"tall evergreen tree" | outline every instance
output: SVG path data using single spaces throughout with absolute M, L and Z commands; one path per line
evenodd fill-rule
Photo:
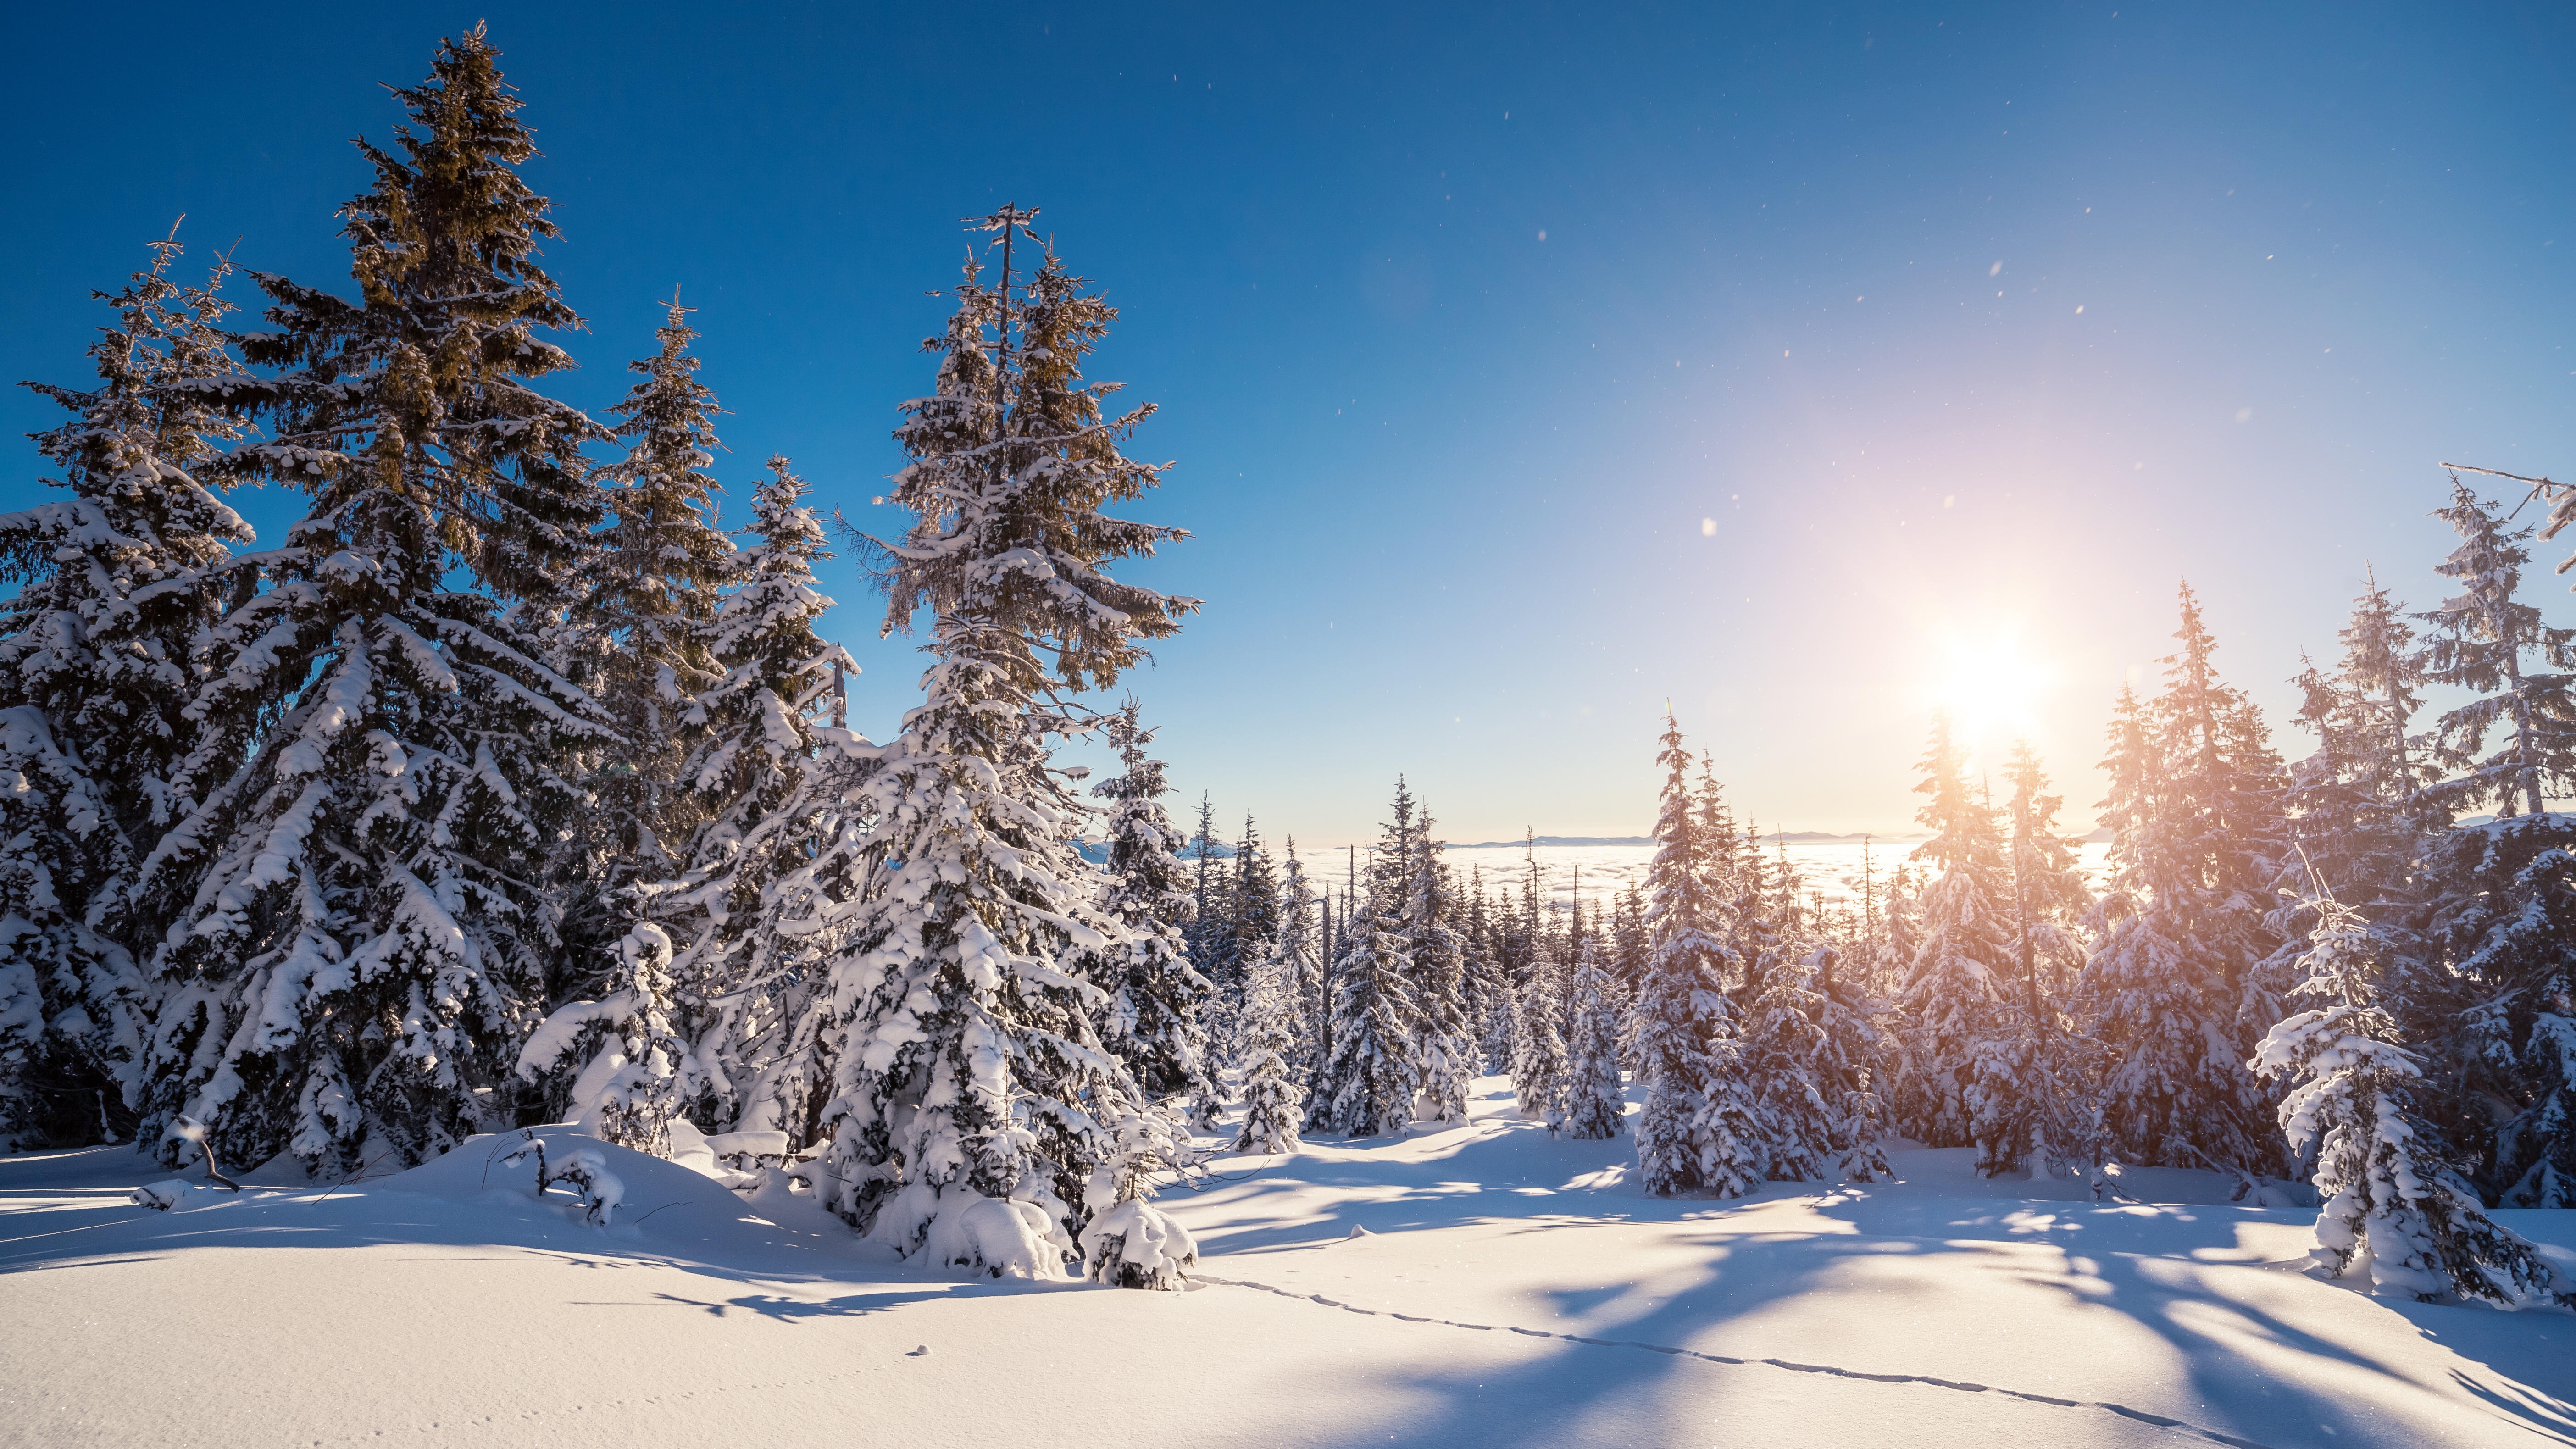
M 1248 813 L 1236 849 L 1227 893 L 1232 938 L 1227 954 L 1240 970 L 1249 970 L 1253 964 L 1269 959 L 1279 928 L 1279 887 L 1276 866 L 1251 817 Z
M 2576 1309 L 2576 1276 L 2554 1267 L 2531 1243 L 2489 1218 L 2436 1131 L 2412 1109 L 2420 1068 L 2401 1042 L 2394 1019 L 2377 1004 L 2375 983 L 2387 973 L 2376 957 L 2383 943 L 2356 912 L 2320 893 L 2312 905 L 2317 921 L 2295 995 L 2319 1003 L 2275 1025 L 2257 1050 L 2253 1069 L 2296 1083 L 2279 1115 L 2292 1154 L 2312 1160 L 2321 1204 L 2314 1257 L 2335 1277 L 2366 1263 L 2377 1289 L 2429 1301 L 2453 1295 L 2486 1299 L 2510 1306 L 2537 1301 Z
M 1936 872 L 1922 896 L 1921 940 L 1896 1000 L 1905 1020 L 1906 1073 L 1898 1091 L 1897 1117 L 1906 1134 L 1935 1147 L 1977 1145 L 1981 1172 L 2003 1171 L 2026 1151 L 2026 1109 L 1998 1069 L 1997 1045 L 2007 1036 L 2016 1007 L 2009 968 L 2010 885 L 1994 814 L 1966 777 L 1966 754 L 1945 714 L 1936 717 L 1917 790 L 1929 797 L 1916 818 L 1934 833 L 1914 856 Z
M 1412 798 L 1399 782 L 1392 824 L 1374 844 L 1365 896 L 1354 904 L 1346 931 L 1347 951 L 1338 969 L 1331 1049 L 1310 1113 L 1310 1128 L 1352 1137 L 1401 1135 L 1409 1126 L 1421 1085 L 1421 1056 L 1415 1032 L 1421 1018 L 1405 924 L 1414 827 Z
M 924 696 L 859 788 L 854 813 L 872 821 L 866 879 L 846 917 L 827 921 L 841 941 L 830 961 L 833 1081 L 829 1206 L 883 1243 L 992 1271 L 1046 1274 L 1091 1217 L 1148 1196 L 1151 1172 L 1185 1151 L 1182 1132 L 1098 1039 L 1107 991 L 1079 973 L 1081 956 L 1118 942 L 1127 929 L 1099 906 L 1074 844 L 1086 811 L 1048 761 L 1048 740 L 1082 726 L 1047 703 L 1054 689 L 1104 689 L 1142 658 L 1144 642 L 1169 636 L 1194 602 L 1112 580 L 1105 567 L 1185 536 L 1177 529 L 1114 518 L 1100 510 L 1156 486 L 1161 469 L 1125 458 L 1119 445 L 1153 409 L 1108 414 L 1109 385 L 1085 384 L 1079 369 L 1117 314 L 1049 251 L 1022 295 L 1014 296 L 1007 257 L 1000 285 L 983 286 L 970 265 L 949 330 L 927 345 L 942 360 L 935 394 L 907 404 L 896 438 L 910 457 L 889 496 L 916 519 L 899 542 L 870 541 L 893 632 L 926 607 L 933 616 Z M 980 225 L 1011 241 L 1027 214 L 1003 211 Z
M 2439 513 L 2459 534 L 2462 542 L 2436 571 L 2457 582 L 2463 592 L 2420 617 L 2433 627 L 2425 648 L 2427 681 L 2472 692 L 2477 698 L 2440 716 L 2434 731 L 2440 763 L 2460 773 L 2430 788 L 2430 798 L 2453 814 L 2492 804 L 2500 816 L 2546 813 L 2546 797 L 2576 788 L 2576 673 L 2576 630 L 2546 626 L 2537 609 L 2516 599 L 2531 529 L 2509 529 L 2496 510 L 2455 478 L 2452 503 Z M 2486 742 L 2500 731 L 2503 739 L 2491 753 Z M 2524 672 L 2532 663 L 2553 672 Z
M 1280 889 L 1279 929 L 1268 956 L 1248 973 L 1239 1070 L 1245 1115 L 1234 1145 L 1239 1152 L 1271 1154 L 1297 1151 L 1305 1094 L 1295 1057 L 1301 1004 L 1316 966 L 1311 935 L 1312 899 L 1292 839 L 1288 842 L 1285 876 Z
M 1829 946 L 1818 946 L 1806 960 L 1812 967 L 1820 1036 L 1813 1061 L 1814 1079 L 1826 1102 L 1834 1158 L 1830 1170 L 1849 1182 L 1872 1182 L 1891 1175 L 1882 1145 L 1887 1117 L 1879 1087 L 1884 1046 L 1874 1020 L 1882 1014 L 1863 983 L 1840 976 L 1841 954 Z
M 1644 1098 L 1635 1131 L 1641 1179 L 1647 1191 L 1660 1197 L 1714 1191 L 1722 1196 L 1748 1193 L 1764 1178 L 1746 1129 L 1751 1113 L 1735 1011 L 1725 992 L 1727 919 L 1715 886 L 1717 843 L 1725 838 L 1713 790 L 1693 791 L 1688 774 L 1693 759 L 1669 713 L 1658 761 L 1666 770 L 1655 833 L 1657 847 L 1648 872 L 1650 964 L 1637 1001 L 1634 1047 Z
M 717 484 L 706 472 L 718 447 L 715 395 L 699 380 L 688 307 L 667 306 L 656 355 L 629 364 L 642 379 L 611 412 L 627 453 L 594 473 L 614 514 L 581 562 L 570 621 L 579 680 L 607 710 L 618 731 L 618 743 L 583 760 L 589 795 L 561 871 L 567 902 L 555 992 L 580 995 L 593 987 L 591 976 L 619 957 L 608 949 L 637 908 L 629 893 L 637 882 L 674 878 L 688 867 L 681 854 L 704 815 L 707 797 L 686 787 L 682 772 L 691 753 L 695 697 L 725 682 L 727 671 L 713 652 L 710 626 L 720 607 L 720 589 L 734 581 L 736 545 L 715 523 Z
M 1423 811 L 1410 832 L 1407 853 L 1403 923 L 1417 1016 L 1412 1035 L 1419 1058 L 1420 1099 L 1417 1115 L 1428 1121 L 1464 1122 L 1480 1060 L 1474 1024 L 1469 1013 L 1466 947 L 1461 939 L 1453 876 L 1441 857 L 1442 845 L 1433 836 L 1429 814 Z
M 2493 1202 L 2516 1207 L 2576 1208 L 2576 815 L 2557 813 L 2514 816 L 2447 832 L 2430 849 L 2423 869 L 2434 895 L 2425 930 L 2432 969 L 2405 978 L 2420 999 L 2411 1013 L 2450 1035 L 2443 1079 L 2425 1094 L 2470 1160 L 2467 1171 Z M 2438 992 L 2422 984 L 2428 974 L 2442 983 Z
M 1481 1070 L 1508 1072 L 1516 1014 L 1509 979 L 1508 957 L 1499 928 L 1501 912 L 1486 890 L 1479 867 L 1473 872 L 1467 895 L 1467 916 L 1460 936 L 1466 955 L 1465 975 L 1470 985 L 1470 1018 L 1476 1025 Z
M 598 426 L 529 385 L 571 360 L 538 332 L 578 324 L 534 254 L 555 227 L 517 169 L 535 150 L 481 29 L 441 45 L 428 81 L 393 93 L 412 118 L 390 151 L 361 142 L 377 184 L 341 208 L 361 302 L 264 275 L 273 329 L 246 342 L 247 359 L 283 370 L 266 388 L 271 437 L 230 454 L 226 471 L 294 483 L 313 494 L 312 512 L 267 559 L 271 585 L 212 630 L 202 654 L 212 675 L 189 710 L 205 727 L 173 787 L 198 802 L 145 863 L 146 883 L 189 900 L 156 964 L 170 994 L 152 1037 L 153 1124 L 183 1112 L 208 1124 L 225 1160 L 256 1162 L 282 1150 L 321 1170 L 356 1168 L 364 1136 L 409 1161 L 510 1121 L 510 1068 L 542 1002 L 551 904 L 536 884 L 552 845 L 584 803 L 566 767 L 614 735 L 598 705 L 546 663 L 549 625 L 600 510 L 579 454 Z
M 2277 871 L 2263 851 L 2279 838 L 2273 762 L 2261 745 L 2259 719 L 2240 693 L 2218 680 L 2212 661 L 2215 646 L 2187 585 L 2181 594 L 2181 649 L 2167 658 L 2165 691 L 2148 704 L 2123 691 L 2105 767 L 2113 781 L 2102 819 L 2114 830 L 2109 887 L 2093 914 L 2095 944 L 2078 983 L 2092 1036 L 2110 1053 L 2102 1089 L 2106 1152 L 2144 1164 L 2271 1171 L 2279 1154 L 2260 1124 L 2268 1105 L 2261 1086 L 2244 1067 L 2263 995 L 2249 990 L 2255 967 L 2269 955 L 2266 896 Z
M 2027 1166 L 2036 1172 L 2091 1171 L 2099 1159 L 2099 1114 L 2092 1101 L 2090 1055 L 2063 1010 L 2070 976 L 2083 962 L 2082 923 L 2093 897 L 2077 862 L 2074 844 L 2055 833 L 2061 797 L 2047 793 L 2048 782 L 2037 755 L 2026 742 L 2017 745 L 2007 771 L 2013 792 L 2007 811 L 2010 827 L 2011 930 L 2018 1011 L 2005 1016 L 2009 1029 L 1997 1062 L 1986 1075 L 2017 1103 L 2027 1123 Z
M 2518 596 L 2530 529 L 2512 529 L 2455 477 L 2451 506 L 2441 511 L 2462 541 L 2438 570 L 2462 591 L 2422 618 L 2431 628 L 2422 655 L 2425 679 L 2477 696 L 2440 716 L 2431 734 L 2437 762 L 2455 773 L 2421 791 L 2418 821 L 2425 827 L 2447 826 L 2457 812 L 2492 805 L 2496 821 L 2448 832 L 2431 842 L 2418 881 L 2425 937 L 2421 962 L 2401 961 L 2397 1010 L 2431 1031 L 2445 1068 L 2424 1105 L 2460 1136 L 2473 1179 L 2498 1201 L 2529 1206 L 2576 1207 L 2576 941 L 2576 818 L 2547 812 L 2547 800 L 2576 783 L 2576 674 L 2576 630 L 2550 627 Z
M 1824 960 L 1812 952 L 1800 957 L 1775 961 L 1760 977 L 1761 989 L 1745 1008 L 1744 1057 L 1763 1132 L 1766 1176 L 1775 1181 L 1833 1180 L 1843 1165 L 1845 1137 L 1861 1130 L 1847 1120 L 1857 1103 L 1828 1095 L 1839 1084 L 1827 1075 L 1835 1060 L 1826 1031 L 1827 1002 L 1816 981 Z
M 1561 1131 L 1566 1121 L 1571 1070 L 1566 1032 L 1569 986 L 1565 965 L 1545 938 L 1520 993 L 1519 1012 L 1521 1040 L 1514 1071 L 1515 1102 L 1522 1116 L 1544 1123 L 1552 1136 Z
M 1651 956 L 1646 925 L 1644 895 L 1639 887 L 1632 885 L 1617 894 L 1609 941 L 1616 1017 L 1621 1024 L 1620 1045 L 1622 1063 L 1634 1064 L 1630 1048 L 1632 1035 L 1627 1029 Z
M 1568 1023 L 1563 1133 L 1576 1140 L 1604 1140 L 1618 1135 L 1624 1110 L 1622 1081 L 1618 1060 L 1618 1029 L 1614 999 L 1616 988 L 1607 960 L 1598 913 L 1587 930 L 1578 902 L 1573 923 L 1573 964 L 1566 1006 Z
M 1197 828 L 1187 843 L 1193 863 L 1192 913 L 1185 932 L 1193 967 L 1219 987 L 1233 978 L 1235 934 L 1227 871 L 1215 862 L 1221 859 L 1213 832 L 1212 798 L 1203 793 Z
M 673 881 L 639 883 L 644 913 L 674 937 L 675 1019 L 704 1072 L 701 1121 L 793 1132 L 799 1145 L 812 1140 L 821 1097 L 812 1043 L 789 1040 L 811 1017 L 819 964 L 817 937 L 779 929 L 810 906 L 800 889 L 843 844 L 841 798 L 874 763 L 873 749 L 841 723 L 839 689 L 858 667 L 843 649 L 822 639 L 816 626 L 833 602 L 814 587 L 813 566 L 828 557 L 821 522 L 805 501 L 809 489 L 781 456 L 752 496 L 748 537 L 733 563 L 734 585 L 701 629 L 721 679 L 682 705 L 678 718 L 692 745 L 678 772 L 678 786 L 693 795 L 694 833 L 680 844 L 682 870 Z
M 2340 634 L 2344 653 L 2332 674 L 2310 664 L 2293 680 L 2303 695 L 2297 722 L 2315 736 L 2318 748 L 2292 772 L 2283 806 L 2297 850 L 2282 884 L 2293 900 L 2308 895 L 2310 875 L 2330 883 L 2339 897 L 2379 925 L 2406 900 L 2410 869 L 2429 818 L 2421 791 L 2428 780 L 2427 764 L 2408 731 L 2424 686 L 2423 660 L 2401 606 L 2371 577 Z M 2306 923 L 2291 933 L 2293 952 L 2306 949 Z
M 0 1145 L 74 1145 L 130 1130 L 140 1098 L 152 987 L 138 963 L 160 915 L 129 898 L 139 861 L 189 806 L 173 782 L 197 730 L 185 714 L 198 682 L 190 652 L 235 589 L 228 545 L 250 541 L 250 529 L 197 478 L 240 425 L 206 398 L 239 372 L 221 330 L 223 263 L 204 287 L 183 286 L 170 273 L 181 252 L 174 233 L 117 294 L 98 294 L 117 314 L 90 351 L 99 386 L 85 390 L 29 383 L 74 416 L 33 436 L 67 496 L 0 517 L 0 577 L 24 582 L 0 609 L 0 771 L 13 787 L 0 795 Z
M 1124 943 L 1096 964 L 1095 975 L 1110 995 L 1102 1035 L 1150 1097 L 1185 1095 L 1202 1100 L 1213 1096 L 1205 1035 L 1196 1017 L 1210 984 L 1191 966 L 1182 929 L 1191 909 L 1176 851 L 1182 841 L 1161 803 L 1167 791 L 1163 762 L 1146 755 L 1155 732 L 1141 727 L 1140 707 L 1131 699 L 1108 718 L 1103 735 L 1122 763 L 1121 773 L 1095 787 L 1094 794 L 1113 802 L 1106 830 L 1109 852 L 1103 907 L 1127 928 Z

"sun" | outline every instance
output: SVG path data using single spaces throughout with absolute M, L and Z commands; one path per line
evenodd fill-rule
M 2050 682 L 2047 670 L 2022 652 L 2016 631 L 2006 631 L 1981 639 L 1952 638 L 1944 643 L 1946 658 L 1935 700 L 1950 715 L 1958 738 L 1972 749 L 2030 735 L 2037 721 L 2037 707 Z

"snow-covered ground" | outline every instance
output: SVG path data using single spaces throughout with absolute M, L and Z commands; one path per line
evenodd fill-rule
M 168 1177 L 125 1149 L 0 1157 L 0 1445 L 396 1445 L 1527 1445 L 2386 1445 L 2576 1444 L 2576 1317 L 2382 1301 L 2303 1275 L 2308 1213 L 2231 1206 L 2210 1174 L 2138 1171 L 2127 1182 L 2149 1205 L 2096 1206 L 2074 1184 L 1977 1182 L 1962 1151 L 1896 1151 L 1899 1182 L 1831 1190 L 1781 1186 L 1747 1202 L 1656 1201 L 1629 1186 L 1629 1142 L 1559 1142 L 1512 1115 L 1503 1081 L 1486 1080 L 1471 1123 L 1386 1143 L 1318 1143 L 1292 1159 L 1221 1159 L 1203 1187 L 1165 1196 L 1207 1253 L 1191 1292 L 1166 1294 L 958 1278 L 899 1264 L 773 1188 L 749 1203 L 688 1169 L 599 1145 L 625 1198 L 604 1230 L 561 1195 L 539 1202 L 486 1139 L 412 1172 L 349 1186 L 194 1190 L 169 1214 L 132 1206 L 131 1188 Z M 2500 1215 L 2576 1260 L 2576 1211 Z

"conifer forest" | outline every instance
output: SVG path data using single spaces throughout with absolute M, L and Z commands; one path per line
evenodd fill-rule
M 1507 844 L 1444 823 L 1494 818 L 1415 736 L 1330 721 L 1382 806 L 1306 842 L 1260 819 L 1280 789 L 1194 765 L 1191 636 L 1247 604 L 1179 503 L 1158 411 L 1109 376 L 1164 371 L 1120 311 L 1127 264 L 1027 198 L 903 221 L 962 263 L 912 281 L 943 321 L 904 353 L 910 390 L 836 402 L 836 429 L 890 439 L 899 464 L 862 477 L 728 450 L 772 404 L 706 360 L 739 313 L 673 290 L 642 356 L 606 357 L 547 254 L 588 223 L 535 188 L 548 89 L 503 67 L 509 26 L 451 23 L 351 152 L 293 158 L 338 178 L 346 276 L 258 270 L 263 244 L 173 227 L 96 264 L 88 349 L 26 384 L 51 412 L 0 528 L 0 1277 L 7 1443 L 687 1443 L 791 1431 L 871 1443 L 1972 1444 L 2518 1444 L 2576 1437 L 2576 607 L 2576 488 L 2502 450 L 2397 467 L 2449 548 L 2354 557 L 2340 632 L 2311 649 L 2217 603 L 2211 570 L 2164 584 L 2160 631 L 2111 646 L 2152 664 L 2077 687 L 2100 744 L 2070 756 L 1930 704 L 1864 722 L 1918 761 L 1852 870 L 1824 878 L 1743 802 L 1778 798 L 1734 721 L 1807 708 L 1793 680 L 1645 680 L 1665 701 L 1612 768 L 1634 868 L 1558 879 L 1535 829 Z M 1406 631 L 1401 612 L 1336 602 L 1335 638 Z M 1278 677 L 1228 708 L 1291 711 L 1310 681 Z M 574 369 L 623 397 L 577 407 Z

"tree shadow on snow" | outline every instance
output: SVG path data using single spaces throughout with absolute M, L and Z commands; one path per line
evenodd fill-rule
M 2169 1350 L 2174 1364 L 2141 1411 L 2166 1412 L 2253 1443 L 2275 1445 L 2384 1438 L 2389 1427 L 2378 1406 L 2343 1389 L 2355 1370 L 2448 1398 L 2454 1387 L 2500 1421 L 2553 1442 L 2576 1445 L 2576 1407 L 2565 1391 L 2519 1382 L 2502 1364 L 2529 1368 L 2535 1332 L 2576 1343 L 2563 1318 L 2376 1300 L 2492 1377 L 2449 1370 L 2439 1382 L 2202 1284 L 2214 1274 L 2287 1271 L 2209 1252 L 2240 1223 L 2306 1224 L 2307 1212 L 2220 1207 L 2093 1206 L 2074 1183 L 2032 1183 L 2032 1196 L 1949 1197 L 1937 1180 L 1877 1189 L 1782 1184 L 1739 1203 L 1648 1199 L 1623 1184 L 1587 1192 L 1577 1180 L 1634 1150 L 1631 1142 L 1532 1141 L 1535 1125 L 1486 1115 L 1447 1142 L 1424 1143 L 1431 1131 L 1393 1140 L 1317 1141 L 1314 1152 L 1215 1187 L 1203 1249 L 1238 1260 L 1344 1240 L 1354 1227 L 1385 1236 L 1426 1229 L 1508 1225 L 1509 1237 L 1658 1223 L 1709 1252 L 1701 1280 L 1623 1313 L 1624 1285 L 1574 1286 L 1540 1292 L 1552 1310 L 1528 1325 L 1602 1341 L 1758 1357 L 1792 1355 L 1723 1331 L 1804 1292 L 1849 1291 L 1846 1275 L 1894 1255 L 1929 1265 L 1964 1254 L 1994 1254 L 1999 1261 L 1966 1269 L 2054 1293 L 2143 1327 Z M 1423 1410 L 1350 1436 L 1350 1443 L 1400 1443 L 1559 1446 L 1583 1439 L 1587 1423 L 1611 1424 L 1678 1374 L 1713 1376 L 1687 1390 L 1702 1401 L 1776 1389 L 1744 1375 L 1784 1373 L 1553 1337 L 1539 1360 L 1508 1371 L 1443 1368 L 1436 1340 L 1384 1376 Z M 1780 1233 L 1748 1215 L 1783 1198 L 1799 1198 L 1849 1231 Z M 2267 1370 L 2285 1352 L 2339 1367 L 2313 1376 Z M 1874 1282 L 1871 1312 L 1901 1308 L 1903 1283 Z M 1927 1365 L 1827 1361 L 1845 1369 L 1926 1374 Z M 2075 1391 L 2044 1379 L 1997 1386 L 2037 1394 Z M 1407 1327 L 1426 1336 L 1469 1331 L 1435 1323 Z M 2032 1251 L 2055 1250 L 2055 1270 L 2031 1262 Z M 1374 1187 L 1367 1197 L 1305 1190 Z M 2070 1421 L 2069 1441 L 2093 1431 Z

